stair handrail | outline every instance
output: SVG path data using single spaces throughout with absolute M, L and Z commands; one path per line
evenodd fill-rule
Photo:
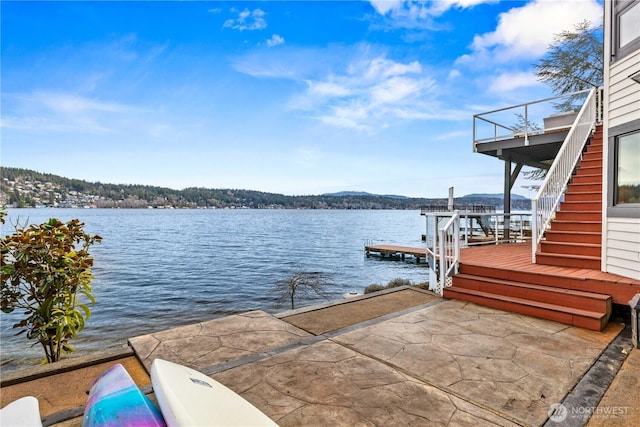
M 576 118 L 550 168 L 543 183 L 532 202 L 532 262 L 536 263 L 536 253 L 538 245 L 555 214 L 570 179 L 582 154 L 587 141 L 595 128 L 596 120 L 596 96 L 597 88 L 591 89 L 587 98 Z
M 438 281 L 436 292 L 442 296 L 444 288 L 451 286 L 452 280 L 450 278 L 458 272 L 460 255 L 460 213 L 457 209 L 441 230 L 439 230 L 439 251 L 438 258 L 439 262 Z

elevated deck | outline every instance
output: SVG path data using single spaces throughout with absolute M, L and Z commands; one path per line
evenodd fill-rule
M 548 169 L 553 160 L 556 156 L 560 149 L 564 140 L 568 134 L 569 128 L 536 135 L 529 135 L 526 139 L 521 136 L 517 136 L 496 141 L 480 143 L 475 145 L 476 151 L 479 153 L 491 156 L 503 160 L 507 160 L 533 167 Z

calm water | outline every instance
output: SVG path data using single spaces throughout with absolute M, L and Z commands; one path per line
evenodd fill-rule
M 406 278 L 416 283 L 428 281 L 428 270 L 411 262 L 388 261 L 364 256 L 363 246 L 366 239 L 399 245 L 420 246 L 426 223 L 418 211 L 240 210 L 153 210 L 9 209 L 9 219 L 41 223 L 54 216 L 62 220 L 78 218 L 86 224 L 86 232 L 103 236 L 103 242 L 92 247 L 90 251 L 95 260 L 93 288 L 97 303 L 92 306 L 92 316 L 79 337 L 70 343 L 76 348 L 74 356 L 126 344 L 127 338 L 173 327 L 257 309 L 273 313 L 288 309 L 287 305 L 279 305 L 273 287 L 276 281 L 302 271 L 320 271 L 332 274 L 332 285 L 327 290 L 330 300 L 339 300 L 346 291 L 363 289 L 373 283 L 385 284 L 396 277 Z M 23 336 L 15 337 L 15 315 L 1 314 L 1 344 L 2 370 L 7 371 L 38 362 L 45 355 L 39 347 L 33 347 Z M 296 301 L 296 307 L 324 302 L 324 299 Z M 13 230 L 7 221 L 1 233 L 7 235 Z

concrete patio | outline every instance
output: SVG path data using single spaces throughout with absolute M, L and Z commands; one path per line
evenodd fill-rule
M 401 288 L 369 296 L 272 315 L 255 311 L 132 338 L 128 341 L 140 365 L 147 369 L 155 358 L 162 358 L 193 367 L 212 377 L 240 394 L 282 426 L 328 425 L 364 426 L 417 425 L 454 426 L 497 425 L 501 426 L 584 425 L 590 416 L 579 418 L 571 412 L 558 423 L 548 419 L 552 406 L 563 402 L 571 410 L 571 405 L 596 406 L 612 378 L 600 387 L 581 386 L 607 352 L 620 353 L 609 344 L 619 342 L 622 325 L 613 322 L 601 333 L 453 300 L 443 300 L 428 292 L 410 288 Z M 629 392 L 619 391 L 618 396 L 606 394 L 602 401 L 608 405 L 624 405 L 626 412 L 616 426 L 640 419 L 640 408 L 619 399 L 629 398 Z M 635 362 L 625 363 L 617 380 L 624 388 L 638 376 L 639 358 L 625 340 L 623 353 L 631 352 Z M 81 406 L 66 412 L 66 422 L 59 413 L 47 418 L 49 424 L 72 426 L 81 425 Z M 135 378 L 145 391 L 152 392 L 147 378 Z M 8 393 L 12 387 L 3 387 L 3 405 Z M 591 396 L 600 393 L 594 405 Z
M 282 426 L 320 425 L 542 425 L 548 418 L 551 405 L 559 404 L 622 328 L 614 323 L 601 334 L 577 328 L 452 300 L 444 300 L 413 290 L 402 290 L 375 298 L 273 316 L 257 311 L 131 339 L 130 344 L 147 368 L 156 356 L 197 368 L 241 394 Z M 426 299 L 424 304 L 347 326 L 337 310 L 357 316 L 356 305 L 402 297 L 415 300 L 419 296 Z

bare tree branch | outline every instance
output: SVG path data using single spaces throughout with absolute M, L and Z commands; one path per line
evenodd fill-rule
M 278 303 L 282 303 L 290 301 L 291 305 L 291 309 L 295 309 L 295 299 L 308 298 L 313 294 L 327 299 L 328 295 L 324 290 L 330 283 L 331 275 L 321 272 L 298 272 L 285 279 L 279 280 L 275 283 L 274 288 L 278 296 Z

